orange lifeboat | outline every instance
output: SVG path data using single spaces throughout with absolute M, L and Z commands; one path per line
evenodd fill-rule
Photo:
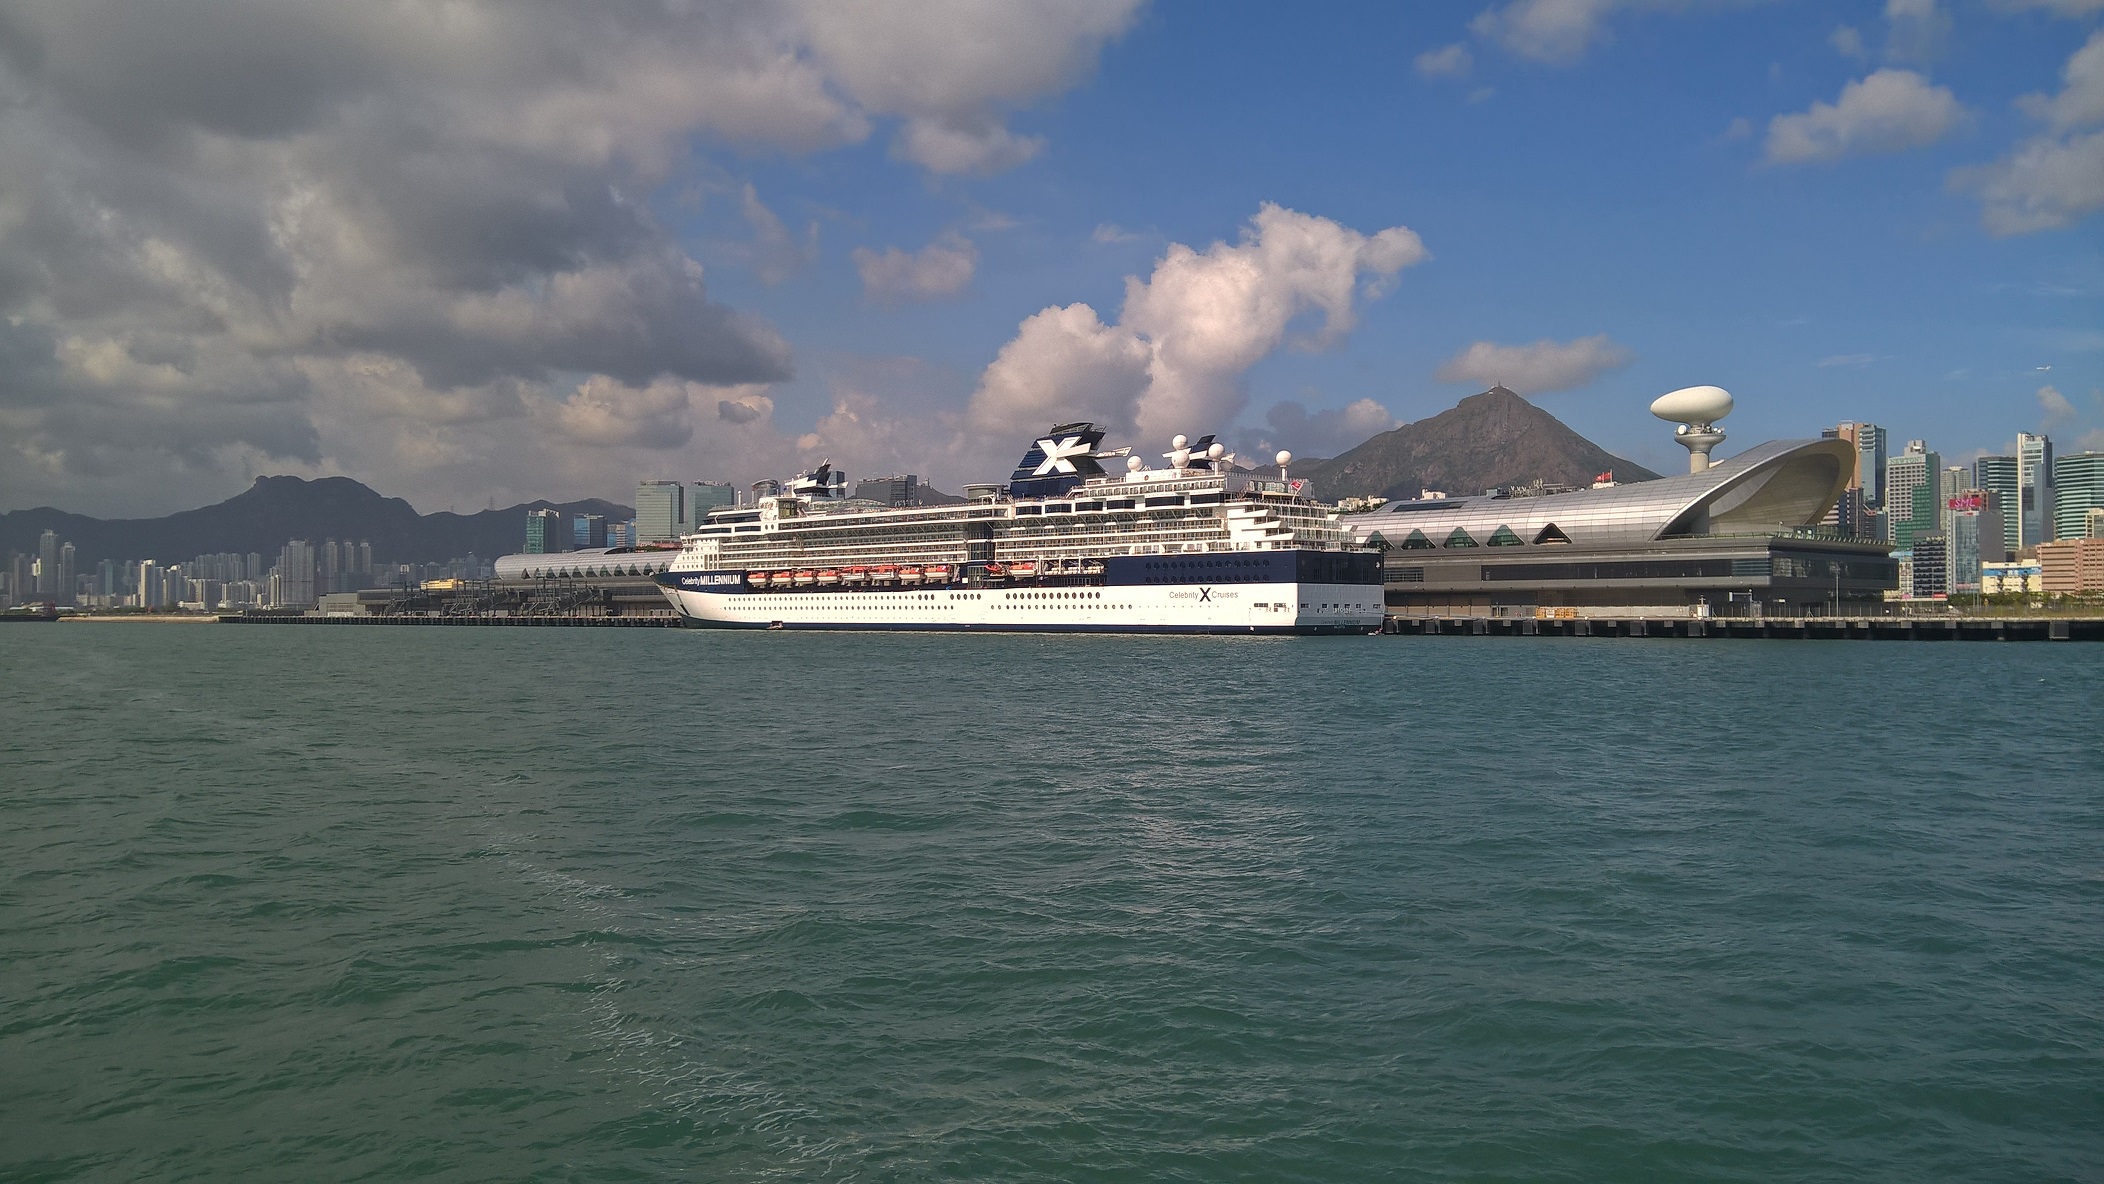
M 836 569 L 822 569 L 817 572 L 817 585 L 826 587 L 837 586 L 841 581 L 841 573 Z
M 775 588 L 785 588 L 790 587 L 793 581 L 793 573 L 789 571 L 778 571 L 773 573 L 770 578 L 770 585 Z
M 947 565 L 924 565 L 923 572 L 924 583 L 931 584 L 945 584 L 949 582 L 951 574 L 951 568 Z
M 903 566 L 898 569 L 898 577 L 901 584 L 920 584 L 922 580 L 922 569 L 917 566 Z
M 793 572 L 793 582 L 796 587 L 809 587 L 815 584 L 817 580 L 817 573 L 809 568 Z
M 843 586 L 852 587 L 858 587 L 866 583 L 869 577 L 869 573 L 867 567 L 857 566 L 846 569 L 840 573 L 840 579 Z

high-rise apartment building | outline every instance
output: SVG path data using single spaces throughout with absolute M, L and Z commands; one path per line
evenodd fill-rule
M 281 551 L 277 568 L 279 580 L 275 603 L 280 607 L 309 608 L 316 602 L 316 573 L 315 550 L 310 541 L 292 539 Z
M 562 512 L 552 509 L 529 511 L 527 518 L 527 532 L 525 552 L 529 554 L 554 554 L 566 550 L 568 541 L 564 536 Z
M 60 545 L 55 531 L 47 529 L 39 536 L 38 569 L 35 589 L 39 596 L 49 599 L 54 598 L 58 590 L 59 559 Z
M 1924 441 L 1912 440 L 1903 453 L 1889 458 L 1885 466 L 1884 503 L 1891 541 L 1901 548 L 1911 547 L 1915 535 L 1934 533 L 1939 521 L 1936 477 L 1941 467 L 1941 457 L 1928 449 Z
M 1842 424 L 1844 429 L 1853 429 L 1852 437 L 1857 444 L 1859 478 L 1866 506 L 1872 510 L 1883 509 L 1885 498 L 1884 477 L 1888 448 L 1888 434 L 1885 428 L 1871 423 Z
M 2058 458 L 2053 467 L 2054 522 L 2053 537 L 2061 539 L 2088 538 L 2088 516 L 2090 511 L 2104 508 L 2104 452 L 2086 451 Z
M 2003 549 L 2012 556 L 2021 546 L 2020 523 L 2018 513 L 2020 505 L 2020 488 L 2017 457 L 2003 455 L 1992 455 L 1978 457 L 1974 463 L 1974 486 L 1994 493 L 2003 512 L 2004 540 Z
M 74 544 L 67 542 L 61 545 L 59 552 L 58 588 L 56 597 L 57 603 L 70 604 L 76 602 L 78 590 L 78 574 L 76 570 L 76 559 L 77 553 Z
M 2049 437 L 2019 432 L 2017 453 L 2019 488 L 2020 547 L 2031 547 L 2052 539 L 2054 466 L 2052 444 Z
M 653 480 L 642 482 L 638 487 L 635 500 L 636 543 L 668 542 L 677 539 L 686 522 L 685 487 L 678 481 Z

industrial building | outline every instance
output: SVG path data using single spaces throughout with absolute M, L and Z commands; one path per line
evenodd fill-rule
M 1675 438 L 1691 449 L 1691 473 L 1638 483 L 1534 497 L 1501 494 L 1396 502 L 1345 519 L 1361 540 L 1386 548 L 1387 602 L 1392 616 L 1586 616 L 1821 615 L 1871 610 L 1898 584 L 1898 568 L 1887 542 L 1849 537 L 1820 525 L 1856 476 L 1860 445 L 1842 438 L 1770 441 L 1710 466 L 1706 450 L 1723 437 L 1708 421 L 1684 425 Z M 1917 452 L 1920 480 L 1933 476 L 1932 458 Z M 1653 413 L 1681 412 L 1662 398 Z

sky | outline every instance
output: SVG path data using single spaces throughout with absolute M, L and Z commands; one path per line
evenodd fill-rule
M 1890 0 L 1848 4 L 1570 0 L 1293 5 L 1165 0 L 779 0 L 288 4 L 258 0 L 15 0 L 0 23 L 0 510 L 47 504 L 100 516 L 148 516 L 222 500 L 263 474 L 352 477 L 428 511 L 589 497 L 628 501 L 640 479 L 754 481 L 831 459 L 852 477 L 914 471 L 943 488 L 1004 477 L 1031 438 L 1059 420 L 1090 419 L 1147 454 L 1176 434 L 1216 433 L 1245 456 L 1327 456 L 1501 381 L 1616 453 L 1666 472 L 1686 463 L 1647 403 L 1676 387 L 1714 382 L 1738 398 L 1719 453 L 1865 419 L 1960 462 L 2045 430 L 2063 453 L 2104 444 L 2104 0 Z

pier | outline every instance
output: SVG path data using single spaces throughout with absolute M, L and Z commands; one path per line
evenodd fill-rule
M 1389 617 L 1384 621 L 1383 634 L 1456 636 L 1786 639 L 1906 641 L 2104 641 L 2104 617 L 1718 617 L 1704 618 L 1612 617 L 1570 618 L 1520 617 Z

